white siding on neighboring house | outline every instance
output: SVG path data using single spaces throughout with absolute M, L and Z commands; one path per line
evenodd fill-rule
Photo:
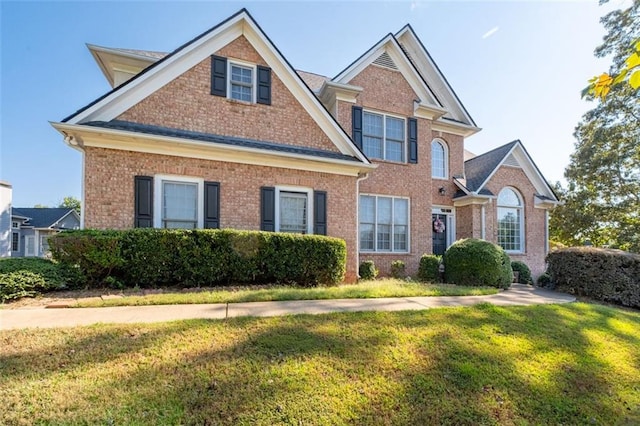
M 10 184 L 6 182 L 0 181 L 0 257 L 7 257 L 11 256 L 11 214 L 12 192 L 12 188 Z

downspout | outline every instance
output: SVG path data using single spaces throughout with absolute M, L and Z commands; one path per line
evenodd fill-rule
M 359 206 L 360 186 L 360 182 L 368 178 L 370 173 L 359 173 L 356 182 L 356 211 L 357 219 L 356 217 L 357 222 L 356 231 L 356 266 L 358 267 L 360 264 L 360 251 L 359 230 L 359 223 L 357 218 L 359 217 Z M 358 273 L 356 269 L 356 277 L 358 277 Z
M 549 210 L 545 209 L 545 257 L 549 252 Z
M 485 206 L 483 203 L 481 206 L 481 238 L 482 240 L 486 240 L 486 228 L 485 210 Z

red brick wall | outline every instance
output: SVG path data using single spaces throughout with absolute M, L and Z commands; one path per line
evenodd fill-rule
M 231 163 L 98 148 L 85 148 L 85 194 L 84 203 L 86 228 L 111 229 L 125 229 L 133 227 L 134 205 L 134 176 L 139 175 L 153 176 L 159 174 L 186 176 L 221 182 L 221 227 L 252 230 L 260 230 L 260 187 L 284 185 L 304 187 L 327 191 L 328 203 L 328 235 L 344 239 L 347 244 L 347 281 L 353 281 L 357 275 L 356 246 L 357 225 L 356 200 L 356 178 L 324 173 L 299 171 Z
M 535 203 L 534 194 L 537 192 L 521 168 L 502 166 L 498 170 L 486 185 L 487 189 L 498 195 L 501 189 L 507 186 L 514 188 L 518 191 L 524 200 L 525 230 L 525 250 L 523 254 L 510 254 L 511 260 L 520 260 L 527 264 L 532 271 L 534 278 L 543 273 L 545 269 L 545 257 L 546 253 L 545 240 L 546 223 L 545 218 L 545 210 L 534 207 Z M 486 206 L 486 239 L 497 243 L 497 207 L 495 199 Z
M 339 152 L 323 131 L 307 113 L 274 72 L 272 72 L 272 105 L 251 104 L 232 100 L 210 94 L 211 66 L 210 59 L 206 59 L 143 100 L 119 116 L 121 120 L 215 134 L 233 136 L 316 148 Z M 245 38 L 241 36 L 220 50 L 215 54 L 266 66 L 265 62 Z
M 395 260 L 405 261 L 407 273 L 416 274 L 422 253 L 432 253 L 432 233 L 431 214 L 433 205 L 453 208 L 452 198 L 457 189 L 450 178 L 454 175 L 462 175 L 463 169 L 464 137 L 431 130 L 431 120 L 418 119 L 418 164 L 404 164 L 372 159 L 378 166 L 360 185 L 360 193 L 405 197 L 410 198 L 410 252 L 405 254 L 399 253 L 360 253 L 360 261 L 373 260 L 383 276 L 389 275 L 391 263 Z M 365 109 L 407 117 L 413 117 L 414 100 L 417 96 L 399 71 L 395 71 L 374 65 L 370 65 L 348 83 L 364 88 L 362 92 L 357 98 L 357 104 Z M 441 138 L 448 145 L 449 159 L 449 177 L 445 179 L 431 179 L 431 141 L 436 137 Z M 349 135 L 352 130 L 352 103 L 337 101 L 337 120 Z M 443 187 L 446 191 L 444 196 L 440 195 L 438 190 Z M 460 219 L 456 216 L 456 222 L 460 227 Z

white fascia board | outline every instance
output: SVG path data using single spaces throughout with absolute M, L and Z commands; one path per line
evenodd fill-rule
M 355 62 L 331 81 L 343 84 L 347 84 L 380 56 L 385 52 L 390 56 L 412 89 L 420 99 L 421 103 L 429 102 L 433 105 L 440 107 L 441 106 L 434 95 L 415 69 L 392 34 L 389 34 L 362 56 Z
M 191 42 L 175 54 L 164 59 L 162 63 L 138 78 L 132 80 L 99 102 L 73 117 L 68 123 L 75 124 L 91 121 L 110 121 L 199 63 L 237 38 L 244 35 L 268 65 L 278 76 L 329 138 L 343 154 L 354 156 L 366 164 L 370 163 L 366 157 L 353 143 L 349 137 L 333 118 L 316 97 L 307 87 L 297 73 L 288 64 L 253 21 L 246 12 L 242 12 L 204 36 Z
M 357 96 L 363 91 L 363 87 L 333 82 L 329 81 L 325 81 L 319 91 L 318 96 L 325 105 L 333 105 L 336 100 L 352 103 L 356 103 Z
M 212 143 L 181 138 L 147 134 L 111 129 L 61 123 L 52 123 L 53 127 L 60 132 L 67 138 L 73 138 L 81 149 L 85 147 L 94 147 L 182 157 L 254 165 L 354 176 L 372 171 L 377 165 L 351 161 L 300 154 L 265 150 L 254 148 Z
M 470 126 L 466 124 L 448 121 L 446 121 L 441 118 L 432 122 L 432 130 L 439 131 L 456 135 L 468 137 L 478 132 L 483 129 L 473 126 Z
M 471 126 L 476 127 L 474 122 L 442 74 L 409 25 L 407 25 L 395 35 L 398 40 L 402 42 L 405 48 L 414 60 L 418 68 L 425 73 L 424 77 L 430 85 L 438 98 L 441 102 L 445 102 L 445 106 L 449 112 L 453 115 L 453 118 L 466 123 Z
M 521 168 L 527 177 L 531 182 L 538 193 L 554 199 L 557 198 L 544 178 L 539 172 L 533 161 L 524 149 L 520 141 L 518 141 L 509 152 L 508 151 L 500 162 L 483 183 L 479 186 L 478 191 L 480 191 L 491 179 L 509 156 L 513 155 L 519 163 Z
M 423 118 L 432 120 L 436 120 L 448 112 L 445 108 L 438 107 L 433 105 L 429 105 L 420 103 L 416 103 L 414 106 L 414 115 L 419 118 Z
M 453 180 L 454 184 L 460 189 L 467 195 L 470 195 L 471 193 L 465 185 L 458 179 L 454 177 Z
M 116 84 L 114 74 L 118 70 L 136 74 L 138 73 L 158 60 L 129 52 L 125 52 L 115 49 L 89 44 L 87 46 L 103 73 L 112 87 Z
M 481 195 L 471 193 L 471 194 L 460 197 L 453 200 L 454 207 L 461 207 L 469 205 L 484 205 L 490 202 L 491 199 L 495 199 L 495 196 Z

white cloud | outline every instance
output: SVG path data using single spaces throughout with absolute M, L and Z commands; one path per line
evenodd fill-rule
M 482 39 L 485 39 L 495 34 L 499 29 L 498 25 L 485 33 L 482 37 Z

